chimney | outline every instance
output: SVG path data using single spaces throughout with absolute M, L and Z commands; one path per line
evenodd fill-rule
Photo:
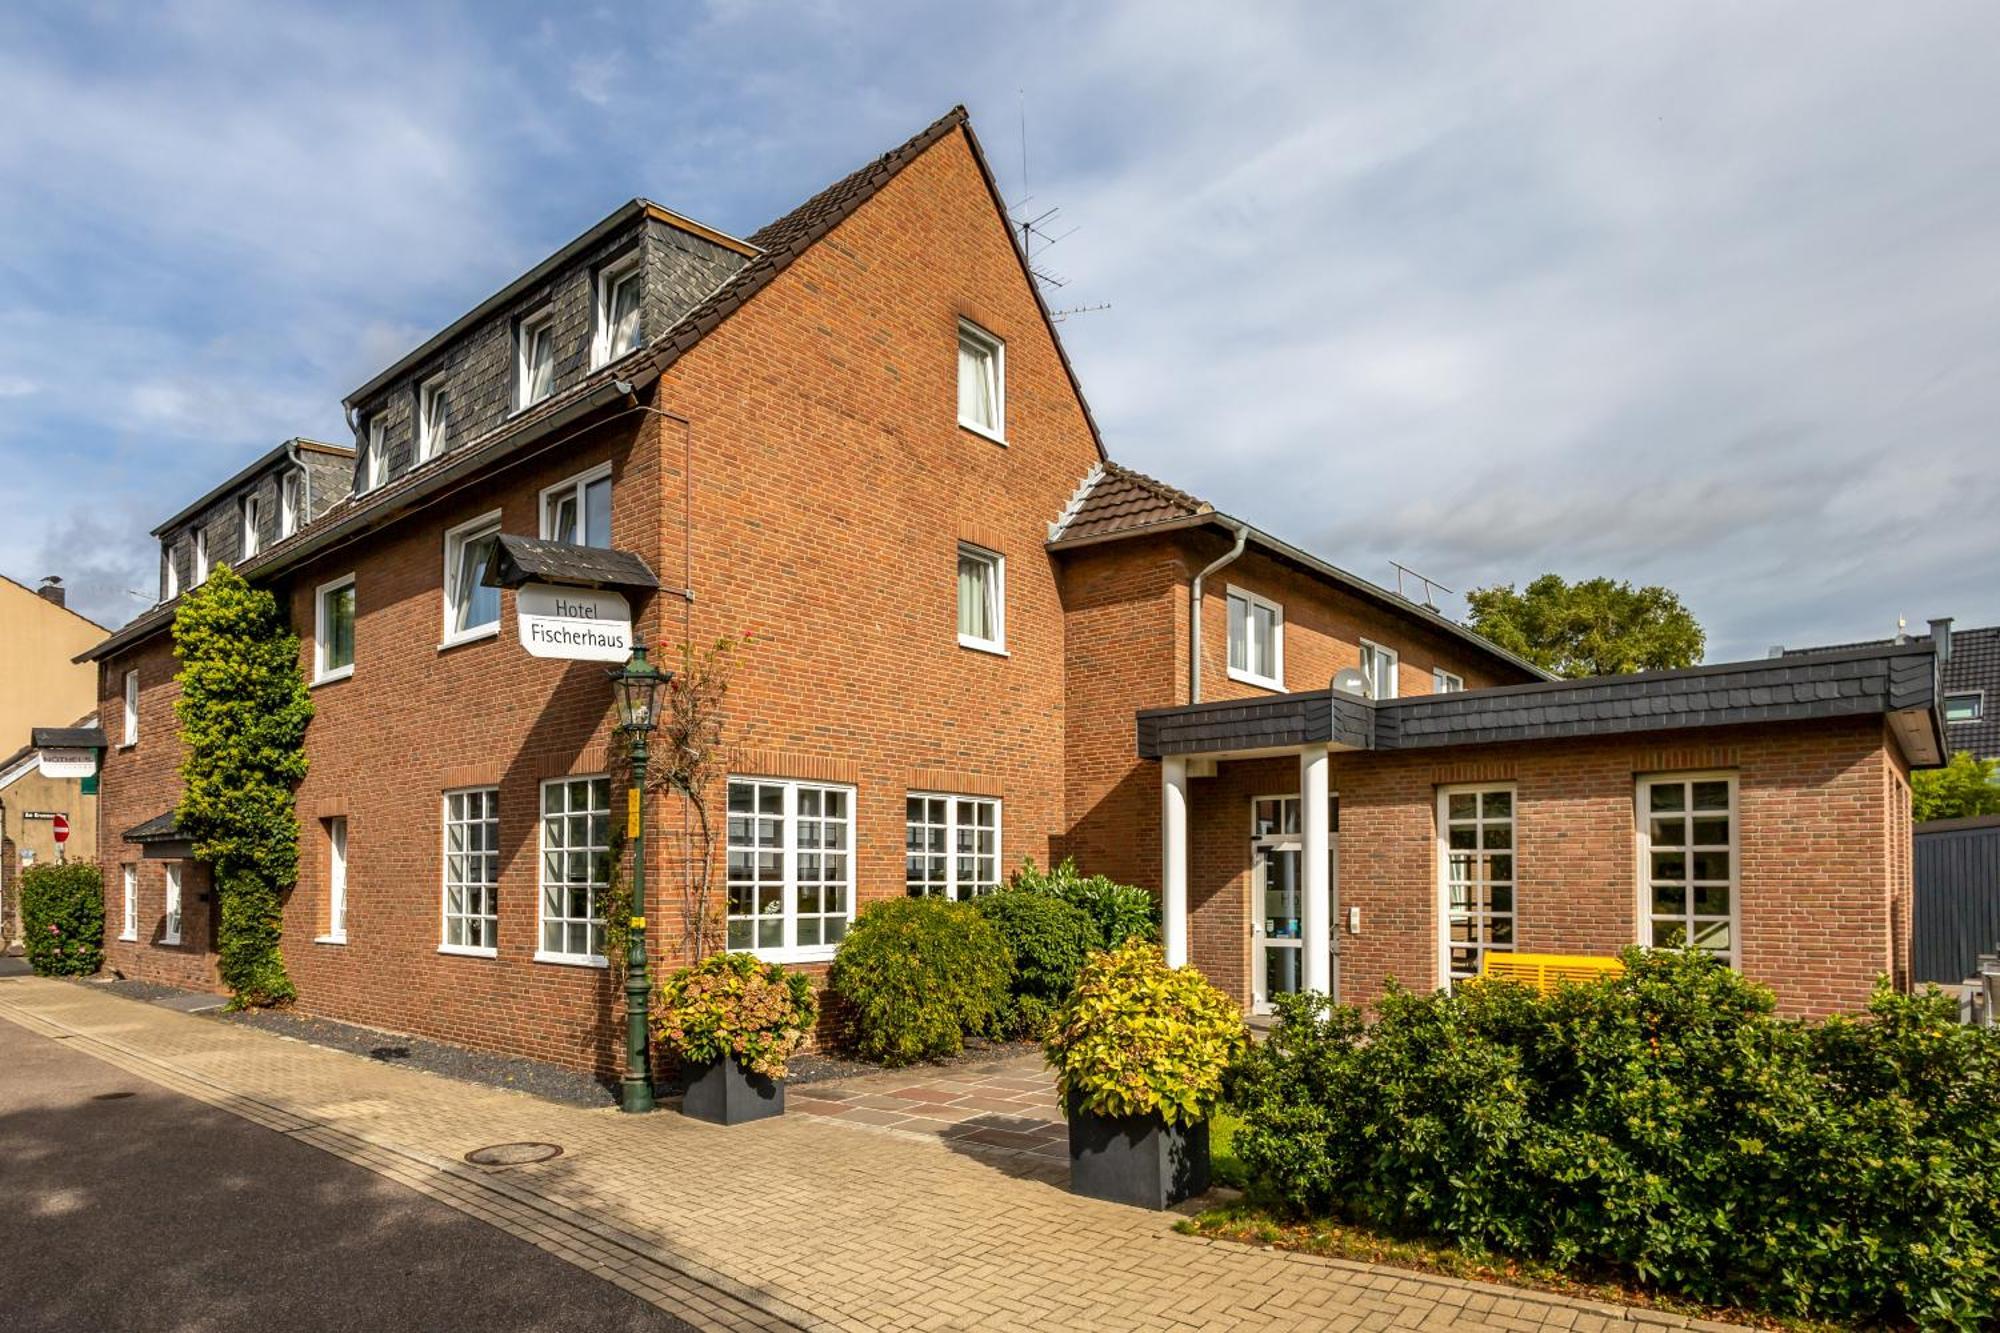
M 1941 665 L 1948 663 L 1951 657 L 1953 617 L 1931 618 L 1929 622 L 1937 661 Z
M 62 585 L 62 580 L 56 576 L 45 576 L 37 590 L 37 595 L 59 607 L 66 607 L 66 592 Z

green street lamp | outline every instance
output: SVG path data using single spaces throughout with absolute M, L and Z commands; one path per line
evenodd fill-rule
M 628 835 L 632 840 L 632 912 L 629 924 L 626 970 L 627 1046 L 626 1071 L 622 1080 L 621 1110 L 632 1113 L 651 1111 L 655 1106 L 650 1076 L 649 1047 L 650 984 L 645 943 L 645 847 L 643 807 L 650 734 L 657 726 L 659 694 L 672 675 L 650 664 L 643 644 L 622 667 L 609 673 L 616 693 L 620 731 L 629 737 L 632 783 L 628 796 Z

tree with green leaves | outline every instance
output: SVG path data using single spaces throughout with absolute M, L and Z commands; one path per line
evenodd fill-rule
M 1573 678 L 1686 667 L 1699 663 L 1705 650 L 1705 632 L 1673 591 L 1658 585 L 1635 588 L 1628 582 L 1601 577 L 1570 583 L 1557 574 L 1548 572 L 1518 592 L 1511 583 L 1473 590 L 1466 595 L 1473 629 L 1500 646 L 1558 675 Z
M 1918 771 L 1911 774 L 1913 818 L 1920 822 L 2000 813 L 2000 785 L 1996 785 L 1996 767 L 2000 767 L 2000 760 L 1981 760 L 1966 750 L 1954 753 L 1944 768 Z
M 220 910 L 219 970 L 237 1008 L 285 1003 L 296 995 L 280 953 L 283 896 L 297 880 L 299 832 L 293 792 L 307 770 L 303 741 L 313 710 L 299 661 L 299 641 L 282 620 L 272 593 L 252 587 L 226 565 L 219 565 L 203 584 L 182 596 L 174 624 L 174 652 L 181 662 L 176 710 L 184 746 L 183 793 L 175 817 L 196 858 L 210 865 Z

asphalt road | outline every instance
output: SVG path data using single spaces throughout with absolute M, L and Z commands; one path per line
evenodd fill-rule
M 690 1327 L 620 1289 L 496 1229 L 359 1167 L 138 1078 L 0 1019 L 0 1325 L 12 1332 L 142 1329 L 233 1333 L 237 1330 L 575 1330 L 579 1333 L 677 1333 Z

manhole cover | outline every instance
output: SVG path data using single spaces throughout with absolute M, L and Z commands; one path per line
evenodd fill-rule
M 544 1161 L 559 1156 L 563 1151 L 559 1145 L 542 1142 L 518 1142 L 493 1145 L 476 1149 L 465 1154 L 465 1160 L 473 1164 L 485 1166 L 513 1166 Z

